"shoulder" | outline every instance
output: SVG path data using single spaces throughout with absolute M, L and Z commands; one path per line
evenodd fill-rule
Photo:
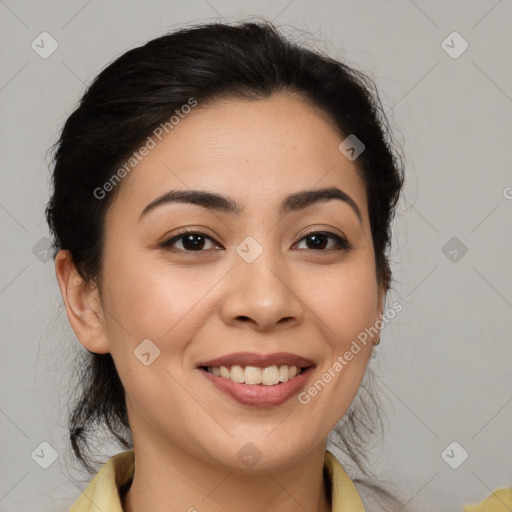
M 512 487 L 495 490 L 493 493 L 480 503 L 475 505 L 467 505 L 463 507 L 463 512 L 508 512 L 512 511 Z

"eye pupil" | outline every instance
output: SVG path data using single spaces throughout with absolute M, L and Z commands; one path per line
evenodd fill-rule
M 201 236 L 203 235 L 195 234 L 190 234 L 184 237 L 183 238 L 183 245 L 186 249 L 199 250 L 203 248 L 205 242 L 204 237 Z M 190 243 L 190 245 L 186 245 Z
M 316 249 L 320 249 L 324 247 L 325 246 L 325 242 L 326 236 L 322 234 L 313 234 L 308 237 L 308 239 L 313 241 L 313 248 Z

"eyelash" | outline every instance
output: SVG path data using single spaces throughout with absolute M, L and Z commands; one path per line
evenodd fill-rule
M 348 241 L 344 238 L 331 232 L 325 231 L 311 231 L 303 236 L 299 241 L 300 242 L 313 235 L 322 235 L 335 240 L 337 244 L 337 248 L 323 249 L 309 249 L 313 251 L 326 252 L 333 249 L 338 250 L 350 251 L 352 247 Z M 211 237 L 199 231 L 191 230 L 185 230 L 160 244 L 161 247 L 168 249 L 176 249 L 172 247 L 172 245 L 186 236 L 195 235 L 199 235 L 213 242 L 215 242 Z M 202 249 L 197 251 L 182 249 L 177 249 L 183 252 L 191 253 L 198 252 L 205 252 Z

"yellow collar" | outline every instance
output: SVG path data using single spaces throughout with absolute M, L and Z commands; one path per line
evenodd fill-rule
M 95 512 L 99 510 L 107 512 L 123 512 L 120 497 L 120 487 L 129 483 L 133 478 L 135 467 L 133 449 L 114 455 L 100 470 L 71 508 L 69 512 Z M 332 512 L 366 512 L 361 499 L 353 483 L 339 462 L 332 453 L 326 450 L 324 468 L 329 479 L 332 503 Z

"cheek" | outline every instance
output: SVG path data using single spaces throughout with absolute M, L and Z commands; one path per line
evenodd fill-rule
M 127 351 L 127 344 L 133 345 L 132 350 L 145 339 L 153 340 L 162 351 L 178 353 L 181 349 L 180 340 L 190 338 L 187 334 L 193 327 L 191 321 L 200 309 L 200 302 L 206 288 L 213 286 L 214 282 L 204 275 L 202 281 L 189 269 L 178 269 L 172 273 L 165 264 L 152 262 L 143 257 L 129 257 L 125 255 L 113 264 L 105 260 L 105 295 L 107 299 L 105 306 L 107 313 L 106 322 L 108 334 L 114 356 Z
M 303 283 L 303 296 L 308 306 L 317 316 L 322 321 L 317 323 L 323 330 L 325 336 L 342 349 L 346 342 L 355 338 L 363 331 L 375 323 L 378 313 L 378 297 L 379 289 L 373 266 L 366 264 L 364 260 L 342 264 L 336 269 L 325 270 L 319 269 L 309 274 L 307 278 Z
M 307 290 L 308 304 L 314 315 L 316 324 L 322 332 L 321 338 L 325 358 L 323 367 L 319 370 L 316 380 L 310 388 L 305 390 L 302 403 L 313 409 L 333 425 L 349 406 L 359 387 L 365 371 L 372 347 L 372 328 L 378 318 L 378 298 L 379 288 L 376 280 L 374 268 L 369 261 L 362 258 L 332 272 L 324 273 L 318 270 L 318 275 L 310 275 L 308 281 L 311 285 L 303 289 Z
M 105 282 L 108 311 L 106 325 L 112 356 L 126 392 L 128 408 L 139 411 L 141 416 L 147 418 L 160 417 L 159 426 L 172 425 L 173 436 L 186 444 L 186 426 L 191 421 L 190 417 L 202 411 L 183 385 L 186 374 L 184 366 L 188 347 L 203 323 L 206 302 L 201 300 L 207 291 L 220 279 L 212 273 L 194 273 L 189 269 L 181 269 L 171 273 L 167 265 L 146 261 L 143 256 L 137 259 L 124 257 L 114 264 L 105 263 Z M 176 417 L 184 418 L 183 422 L 175 422 Z

